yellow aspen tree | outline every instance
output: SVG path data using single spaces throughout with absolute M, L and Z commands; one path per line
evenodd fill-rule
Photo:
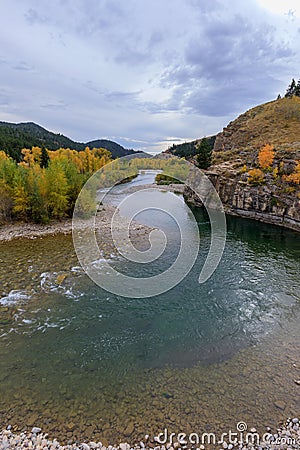
M 272 145 L 268 144 L 267 144 L 263 146 L 258 155 L 258 159 L 260 168 L 262 169 L 266 169 L 270 167 L 273 163 L 275 155 L 274 147 Z
M 49 166 L 47 170 L 47 177 L 48 199 L 48 203 L 50 215 L 54 218 L 61 218 L 65 216 L 68 208 L 68 185 L 67 178 L 61 165 L 59 162 L 53 161 Z
M 27 188 L 27 171 L 20 169 L 16 174 L 14 179 L 13 194 L 13 212 L 16 214 L 18 218 L 22 219 L 26 219 L 28 214 L 30 201 Z

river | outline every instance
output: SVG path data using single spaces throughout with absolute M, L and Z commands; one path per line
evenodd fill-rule
M 210 229 L 206 213 L 199 209 L 190 210 L 180 196 L 176 204 L 185 220 L 190 220 L 193 213 L 200 229 L 202 251 L 189 275 L 176 287 L 156 297 L 140 299 L 123 298 L 105 291 L 94 284 L 82 271 L 77 261 L 71 235 L 18 240 L 0 244 L 0 304 L 11 312 L 12 320 L 0 322 L 0 377 L 1 387 L 0 408 L 1 426 L 11 425 L 21 429 L 35 425 L 66 442 L 70 439 L 99 439 L 113 443 L 123 440 L 137 440 L 146 434 L 153 435 L 166 428 L 175 432 L 227 431 L 241 421 L 262 430 L 267 426 L 275 427 L 281 420 L 299 415 L 300 387 L 294 382 L 300 379 L 300 282 L 299 278 L 300 244 L 299 233 L 244 219 L 227 217 L 228 230 L 226 248 L 218 269 L 204 285 L 197 282 L 203 259 L 210 242 Z M 171 218 L 152 211 L 137 217 L 144 224 L 163 228 L 171 237 L 169 244 L 155 269 L 166 269 L 178 251 L 180 236 Z M 149 266 L 141 264 L 131 265 L 115 257 L 111 262 L 125 273 L 134 271 L 136 277 L 149 275 Z M 126 185 L 119 185 L 111 203 L 124 198 L 124 188 L 153 182 L 148 171 Z M 162 202 L 171 201 L 175 194 L 157 191 L 152 193 Z M 141 204 L 146 199 L 140 192 Z

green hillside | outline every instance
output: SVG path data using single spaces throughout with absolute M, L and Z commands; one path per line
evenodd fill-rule
M 113 158 L 120 157 L 136 153 L 134 150 L 128 150 L 113 141 L 100 139 L 84 143 L 77 142 L 59 133 L 53 133 L 32 122 L 14 124 L 16 123 L 0 122 L 0 150 L 4 150 L 9 155 L 19 162 L 22 158 L 21 153 L 22 148 L 30 148 L 33 146 L 45 147 L 50 150 L 56 150 L 60 148 L 69 148 L 77 150 L 83 150 L 87 146 L 91 148 L 95 147 L 100 148 L 104 148 L 110 151 Z
M 199 153 L 199 147 L 203 138 L 202 139 L 198 139 L 193 141 L 187 142 L 180 144 L 173 144 L 173 146 L 167 149 L 165 153 L 173 154 L 174 155 L 179 157 L 183 157 L 188 159 L 191 158 Z M 210 147 L 213 149 L 216 137 L 217 136 L 210 136 L 205 138 Z

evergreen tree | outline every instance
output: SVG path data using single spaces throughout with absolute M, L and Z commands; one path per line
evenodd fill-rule
M 204 169 L 206 169 L 211 165 L 212 161 L 212 148 L 207 139 L 203 138 L 200 143 L 198 147 L 198 152 L 196 157 L 199 168 Z
M 296 94 L 296 90 L 297 88 L 296 83 L 294 78 L 293 78 L 290 85 L 289 86 L 286 92 L 285 97 L 291 97 Z
M 277 100 L 280 100 L 282 98 L 280 94 L 279 95 L 278 93 Z
M 50 160 L 50 158 L 47 149 L 43 146 L 41 150 L 40 165 L 41 168 L 47 168 L 49 164 Z
M 297 85 L 295 89 L 295 95 L 298 97 L 300 97 L 300 80 L 299 78 Z

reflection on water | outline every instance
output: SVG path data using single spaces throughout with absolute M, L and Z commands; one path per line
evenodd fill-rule
M 82 272 L 76 259 L 70 235 L 0 243 L 0 303 L 0 338 L 1 425 L 17 424 L 21 427 L 35 425 L 66 438 L 105 438 L 114 442 L 160 431 L 166 426 L 175 431 L 195 431 L 232 428 L 238 421 L 246 420 L 250 426 L 276 425 L 279 420 L 299 413 L 299 388 L 293 380 L 300 377 L 299 284 L 300 243 L 298 234 L 278 228 L 235 218 L 228 218 L 228 241 L 221 264 L 211 279 L 203 285 L 198 284 L 197 277 L 209 246 L 209 226 L 204 212 L 195 209 L 195 216 L 201 231 L 201 251 L 195 267 L 185 280 L 169 292 L 151 299 L 125 299 L 106 292 L 93 284 Z M 176 229 L 171 236 L 167 259 L 172 259 L 176 253 Z M 152 215 L 147 218 L 156 226 L 161 223 L 168 227 L 167 219 Z M 147 273 L 148 267 L 134 266 L 137 277 Z M 187 206 L 182 202 L 182 214 L 188 214 Z M 116 259 L 113 264 L 127 266 L 124 262 Z M 161 267 L 169 262 L 162 259 Z

